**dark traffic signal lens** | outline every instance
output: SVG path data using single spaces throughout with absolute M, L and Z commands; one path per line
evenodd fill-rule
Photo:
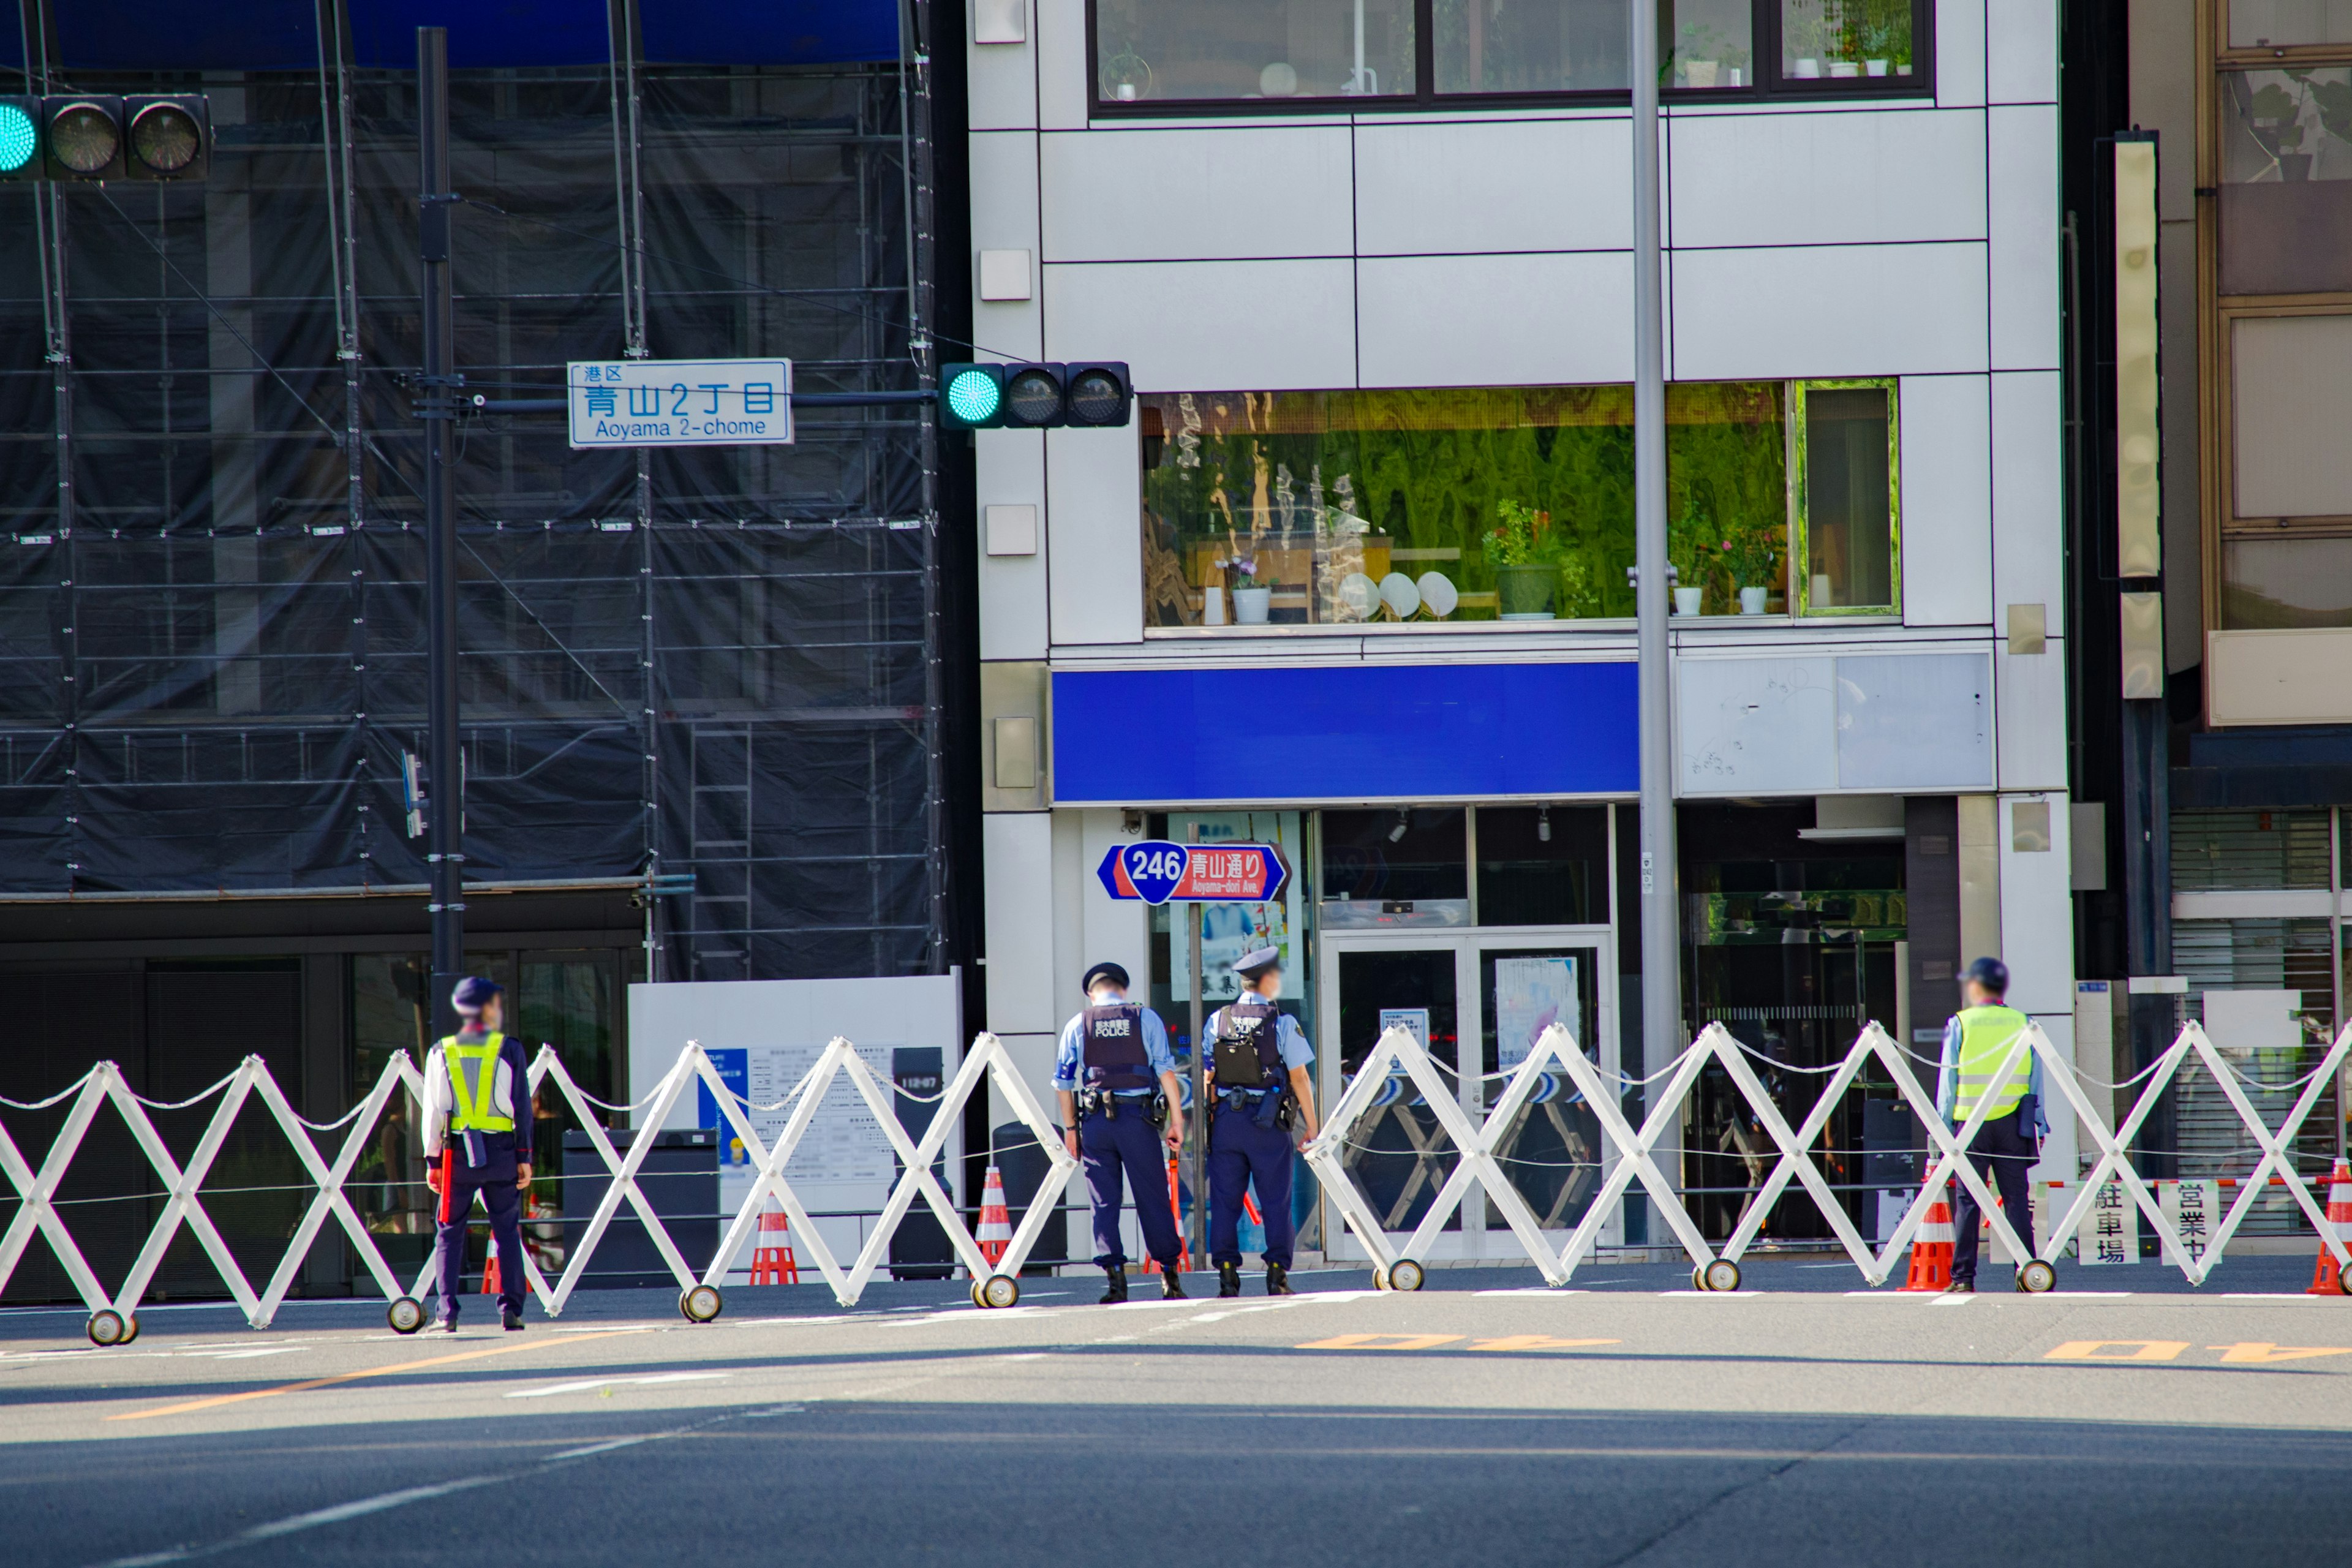
M 152 103 L 140 110 L 132 120 L 130 136 L 132 153 L 146 169 L 163 174 L 177 174 L 190 167 L 202 149 L 202 132 L 194 117 L 186 109 L 173 103 Z
M 1128 421 L 1129 389 L 1124 377 L 1109 367 L 1088 367 L 1071 375 L 1066 400 L 1070 425 L 1096 426 L 1124 426 Z
M 121 150 L 121 132 L 113 116 L 96 103 L 72 102 L 52 115 L 49 127 L 49 150 L 56 162 L 73 174 L 88 176 L 100 174 L 116 161 Z
M 1007 424 L 1029 427 L 1043 427 L 1062 424 L 1062 386 L 1056 367 L 1038 365 L 1023 368 L 1007 380 L 1004 391 Z

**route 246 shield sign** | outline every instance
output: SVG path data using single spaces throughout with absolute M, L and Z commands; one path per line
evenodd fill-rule
M 1110 848 L 1097 868 L 1097 875 L 1113 900 L 1139 900 L 1154 906 L 1171 901 L 1263 902 L 1276 898 L 1289 875 L 1286 863 L 1277 847 L 1259 844 L 1187 845 L 1160 840 L 1146 840 Z

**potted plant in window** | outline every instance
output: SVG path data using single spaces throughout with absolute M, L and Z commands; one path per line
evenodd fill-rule
M 1741 616 L 1765 615 L 1774 571 L 1782 551 L 1782 541 L 1768 528 L 1753 527 L 1739 531 L 1725 542 L 1726 563 L 1738 587 Z
M 1482 535 L 1486 556 L 1496 575 L 1499 619 L 1528 620 L 1556 618 L 1555 601 L 1559 574 L 1558 563 L 1545 558 L 1549 552 L 1538 533 L 1538 511 L 1523 503 L 1507 499 L 1497 502 L 1498 525 Z
M 1262 574 L 1259 562 L 1254 554 L 1237 559 L 1233 563 L 1234 585 L 1231 589 L 1235 624 L 1247 626 L 1268 624 L 1274 583 L 1270 573 Z

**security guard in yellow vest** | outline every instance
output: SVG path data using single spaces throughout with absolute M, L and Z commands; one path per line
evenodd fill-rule
M 487 978 L 473 975 L 458 982 L 451 999 L 462 1024 L 458 1034 L 444 1038 L 429 1052 L 423 1069 L 425 1090 L 424 1144 L 429 1182 L 439 1194 L 436 1257 L 441 1330 L 457 1331 L 467 1223 L 477 1191 L 487 1208 L 499 1262 L 502 1323 L 509 1331 L 521 1329 L 526 1280 L 520 1226 L 521 1196 L 531 1180 L 527 1065 L 520 1044 L 501 1033 L 501 987 Z
M 2005 1216 L 2031 1252 L 2034 1245 L 2029 1173 L 2048 1134 L 2039 1057 L 2030 1053 L 1996 1091 L 1992 1082 L 2012 1044 L 2031 1020 L 2004 1003 L 2010 975 L 2000 960 L 1984 956 L 1970 965 L 1962 986 L 1966 1006 L 1948 1023 L 1938 1078 L 1937 1107 L 1948 1126 L 1957 1132 L 1990 1092 L 1990 1109 L 1967 1152 L 1980 1174 L 1996 1188 Z M 1982 1216 L 1979 1204 L 1965 1184 L 1956 1183 L 1951 1293 L 1973 1293 Z

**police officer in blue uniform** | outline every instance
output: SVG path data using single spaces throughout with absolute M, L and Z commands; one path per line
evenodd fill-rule
M 459 1032 L 436 1043 L 423 1068 L 425 1093 L 423 1132 L 428 1182 L 439 1195 L 436 1257 L 441 1330 L 457 1331 L 467 1224 L 477 1191 L 482 1195 L 499 1266 L 501 1320 L 506 1330 L 520 1330 L 527 1281 L 520 1227 L 521 1199 L 530 1182 L 530 1146 L 531 1101 L 522 1046 L 501 1031 L 502 988 L 488 978 L 469 975 L 455 986 L 452 1004 L 460 1019 Z
M 1180 1274 L 1181 1246 L 1167 1194 L 1166 1153 L 1181 1148 L 1185 1132 L 1178 1081 L 1165 1026 L 1153 1010 L 1127 1002 L 1128 973 L 1114 962 L 1089 968 L 1081 982 L 1090 1004 L 1066 1025 L 1059 1039 L 1054 1079 L 1068 1152 L 1081 1160 L 1092 1198 L 1095 1261 L 1108 1275 L 1104 1304 L 1125 1301 L 1129 1292 L 1120 1230 L 1122 1173 L 1132 1194 L 1145 1247 L 1160 1266 L 1163 1298 L 1184 1298 Z
M 1292 1260 L 1296 1229 L 1292 1207 L 1293 1149 L 1303 1150 L 1316 1135 L 1318 1124 L 1309 1066 L 1315 1055 L 1297 1022 L 1275 1005 L 1282 985 L 1278 949 L 1268 945 L 1245 953 L 1233 967 L 1245 986 L 1239 1000 L 1212 1015 L 1202 1029 L 1211 1047 L 1212 1078 L 1208 1162 L 1211 1193 L 1210 1255 L 1219 1275 L 1219 1297 L 1240 1295 L 1238 1229 L 1246 1191 L 1254 1183 L 1265 1232 L 1266 1289 L 1269 1295 L 1292 1294 L 1286 1273 Z

